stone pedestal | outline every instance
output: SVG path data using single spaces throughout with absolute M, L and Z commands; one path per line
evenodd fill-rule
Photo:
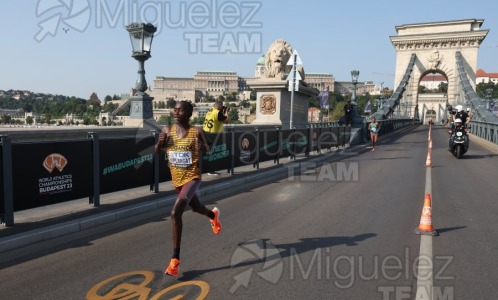
M 138 92 L 135 96 L 130 98 L 130 117 L 125 122 L 125 126 L 142 127 L 157 127 L 157 123 L 153 118 L 152 101 L 154 98 L 147 95 L 147 94 Z
M 251 87 L 257 92 L 256 100 L 257 104 L 256 111 L 256 119 L 250 124 L 257 125 L 271 125 L 280 126 L 284 129 L 290 129 L 291 99 L 291 93 L 288 89 L 288 82 L 284 80 L 267 78 L 251 81 Z M 308 87 L 300 85 L 298 91 L 294 91 L 293 110 L 293 127 L 298 128 L 305 128 L 308 123 L 308 110 L 309 98 L 318 95 L 318 91 Z

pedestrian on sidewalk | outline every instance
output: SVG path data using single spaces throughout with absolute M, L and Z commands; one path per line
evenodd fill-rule
M 219 220 L 220 212 L 218 208 L 210 210 L 200 203 L 199 199 L 196 193 L 201 183 L 201 172 L 198 166 L 198 163 L 201 156 L 201 152 L 207 150 L 206 140 L 201 129 L 190 125 L 189 121 L 192 115 L 193 107 L 191 103 L 186 101 L 180 101 L 175 105 L 173 116 L 176 123 L 164 127 L 160 133 L 158 142 L 155 146 L 155 150 L 159 155 L 163 150 L 167 155 L 172 178 L 172 183 L 176 190 L 178 195 L 171 211 L 171 217 L 173 228 L 173 254 L 169 265 L 165 271 L 166 274 L 173 276 L 178 276 L 179 271 L 181 238 L 183 225 L 182 218 L 183 213 L 189 204 L 193 211 L 209 217 L 213 232 L 218 235 L 221 230 L 221 224 Z
M 377 122 L 375 117 L 372 117 L 371 121 L 368 127 L 369 132 L 370 130 L 370 135 L 372 147 L 372 150 L 370 151 L 375 151 L 375 145 L 377 141 L 378 137 L 378 133 L 380 129 L 381 125 Z

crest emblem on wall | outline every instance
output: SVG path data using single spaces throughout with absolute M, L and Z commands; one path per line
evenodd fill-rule
M 275 113 L 276 111 L 276 97 L 272 95 L 265 95 L 260 98 L 260 112 L 265 115 L 271 115 Z

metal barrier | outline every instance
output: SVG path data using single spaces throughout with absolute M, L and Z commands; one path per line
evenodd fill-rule
M 495 144 L 498 144 L 498 124 L 485 122 L 477 121 L 472 120 L 470 124 L 471 124 L 470 129 L 470 133 L 471 133 L 477 136 Z
M 420 121 L 416 119 L 396 119 L 392 118 L 394 119 L 390 119 L 378 120 L 379 121 L 377 122 L 381 124 L 379 132 L 379 136 L 391 132 L 393 132 L 407 126 L 411 126 L 416 124 L 420 124 Z M 367 140 L 370 140 L 370 135 L 368 131 L 368 126 L 371 122 L 366 122 L 364 125 L 363 130 L 365 131 Z
M 158 183 L 171 180 L 166 154 L 157 155 L 153 150 L 158 138 L 157 131 L 152 130 L 149 136 L 109 138 L 103 138 L 96 132 L 88 132 L 86 139 L 65 140 L 61 141 L 12 142 L 8 135 L 1 135 L 1 154 L 0 190 L 2 197 L 0 203 L 0 222 L 11 227 L 14 223 L 14 212 L 32 208 L 84 198 L 88 198 L 91 205 L 100 206 L 100 195 L 149 185 L 151 191 L 158 193 Z M 351 136 L 351 127 L 335 127 L 332 123 L 313 125 L 304 129 L 280 130 L 277 126 L 274 130 L 237 131 L 231 130 L 224 133 L 206 135 L 211 148 L 210 152 L 203 153 L 200 166 L 203 173 L 225 170 L 232 174 L 235 167 L 251 165 L 258 170 L 260 162 L 273 160 L 278 165 L 281 157 L 289 157 L 295 159 L 297 155 L 308 156 L 311 151 L 320 152 L 333 147 L 342 147 L 349 143 Z

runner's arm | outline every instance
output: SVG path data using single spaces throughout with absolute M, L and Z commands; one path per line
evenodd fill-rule
M 210 150 L 210 146 L 209 148 L 208 142 L 203 130 L 202 129 L 197 127 L 196 130 L 197 143 L 196 147 L 201 151 L 209 152 Z
M 165 147 L 165 144 L 170 131 L 170 126 L 164 126 L 159 135 L 159 138 L 157 143 L 155 146 L 155 151 L 157 154 L 161 154 L 161 149 L 162 151 Z

